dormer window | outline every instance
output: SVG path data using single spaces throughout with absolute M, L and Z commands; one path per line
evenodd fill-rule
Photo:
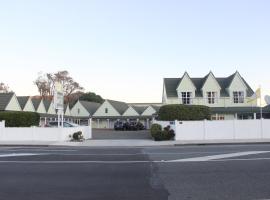
M 108 111 L 108 108 L 105 108 L 105 112 L 107 115 Z
M 208 104 L 215 104 L 216 102 L 217 96 L 217 92 L 207 92 L 207 100 Z
M 234 91 L 233 94 L 233 102 L 237 104 L 240 103 L 244 103 L 244 92 L 242 91 Z
M 187 105 L 191 104 L 191 100 L 192 92 L 181 92 L 182 98 L 182 103 Z

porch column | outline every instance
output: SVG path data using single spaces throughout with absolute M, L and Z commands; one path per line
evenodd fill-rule
M 97 119 L 97 128 L 100 128 L 100 121 L 101 120 Z
M 109 130 L 110 127 L 110 123 L 109 125 L 110 121 L 111 120 L 107 119 L 107 127 Z
M 237 121 L 238 117 L 238 114 L 236 112 L 235 114 L 235 118 Z
M 254 120 L 256 120 L 257 116 L 256 118 L 256 113 L 253 114 L 254 118 L 253 116 Z
M 150 129 L 149 117 L 148 119 L 147 117 L 146 122 L 146 129 Z
M 218 115 L 216 112 L 216 120 L 219 120 Z

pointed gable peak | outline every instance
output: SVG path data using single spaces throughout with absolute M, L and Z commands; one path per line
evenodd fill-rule
M 205 85 L 208 79 L 211 77 L 213 78 L 220 89 L 221 89 L 221 87 L 215 76 L 211 70 L 210 71 L 203 79 L 205 79 L 203 81 L 202 88 L 200 89 L 204 88 Z
M 176 89 L 177 91 L 182 82 L 185 78 L 189 79 L 189 81 L 190 81 L 192 85 L 195 89 L 196 91 L 196 87 L 189 75 L 185 70 L 185 72 L 179 82 Z

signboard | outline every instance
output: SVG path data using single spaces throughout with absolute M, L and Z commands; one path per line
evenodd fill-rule
M 55 83 L 54 92 L 54 108 L 58 110 L 63 110 L 64 108 L 64 96 L 63 87 L 61 83 L 57 82 Z

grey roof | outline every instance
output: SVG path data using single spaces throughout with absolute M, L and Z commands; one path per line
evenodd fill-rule
M 260 111 L 260 107 L 211 107 L 210 110 L 212 114 L 219 113 L 229 114 L 233 114 L 238 113 L 238 114 L 245 113 L 259 113 Z
M 51 100 L 43 99 L 43 101 L 45 108 L 45 109 L 47 113 L 52 102 Z
M 119 113 L 121 116 L 128 108 L 129 107 L 127 103 L 118 101 L 111 100 L 107 100 Z
M 12 98 L 14 94 L 15 93 L 0 93 L 0 111 L 4 111 Z
M 158 112 L 161 107 L 162 106 L 150 105 Z
M 176 90 L 182 79 L 183 78 L 164 78 L 164 83 L 166 91 L 167 97 L 179 97 L 177 96 L 177 92 Z M 235 73 L 227 77 L 216 78 L 217 81 L 221 88 L 221 89 L 220 93 L 221 97 L 229 97 L 229 95 L 227 89 L 230 85 L 233 79 L 237 72 L 235 72 Z M 204 77 L 200 78 L 190 78 L 196 88 L 195 95 L 197 97 L 203 97 L 202 90 L 201 90 L 207 78 L 210 75 L 211 71 L 209 74 Z M 254 93 L 254 92 L 245 80 L 241 77 L 244 83 L 246 84 L 247 88 L 247 96 L 251 97 Z
M 140 116 L 147 108 L 147 106 L 131 106 Z
M 31 96 L 17 96 L 18 101 L 22 110 L 25 108 L 26 104 L 30 97 Z
M 81 100 L 79 101 L 82 105 L 90 114 L 91 115 L 93 115 L 100 106 L 102 104 L 93 102 L 85 101 L 81 101 Z
M 36 112 L 40 104 L 42 99 L 33 98 L 31 99 L 35 110 Z

